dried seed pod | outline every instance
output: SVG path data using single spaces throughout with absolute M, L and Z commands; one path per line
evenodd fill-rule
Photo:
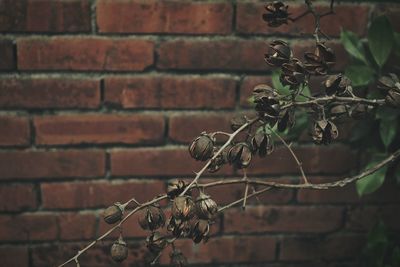
M 400 107 L 400 89 L 399 91 L 395 90 L 390 90 L 385 98 L 385 102 L 393 107 Z
M 195 206 L 196 204 L 196 213 L 199 219 L 211 220 L 215 219 L 215 218 L 218 213 L 218 206 L 216 202 L 208 195 L 207 195 L 202 192 L 200 192 L 200 194 L 196 201 Z
M 235 131 L 245 124 L 245 123 L 249 122 L 248 121 L 245 116 L 236 116 L 231 119 L 231 128 L 234 132 Z
M 172 266 L 177 267 L 183 267 L 187 265 L 188 263 L 186 258 L 181 251 L 175 249 L 170 255 L 171 263 Z
M 280 80 L 283 85 L 297 86 L 306 81 L 306 74 L 307 72 L 303 64 L 297 59 L 293 58 L 288 63 L 284 63 L 282 66 L 282 73 L 280 77 Z
M 171 210 L 172 214 L 173 217 L 179 220 L 188 220 L 192 218 L 194 214 L 195 210 L 195 206 L 193 201 L 191 197 L 189 196 L 179 196 L 174 199 Z
M 351 80 L 341 74 L 336 74 L 338 75 L 332 75 L 327 78 L 323 83 L 327 95 L 332 95 L 336 94 L 341 95 L 347 92 L 351 92 L 352 91 L 351 84 Z
M 304 65 L 307 71 L 316 75 L 325 75 L 330 68 L 335 64 L 335 55 L 332 49 L 328 47 L 327 47 L 322 43 L 317 43 L 316 46 L 314 53 L 305 53 L 304 56 L 306 60 L 306 62 Z
M 196 222 L 192 233 L 192 238 L 195 243 L 198 243 L 202 241 L 202 240 L 207 241 L 210 228 L 209 224 L 207 220 L 200 220 Z
M 153 204 L 141 210 L 138 221 L 140 226 L 145 230 L 149 230 L 153 231 L 165 225 L 165 216 L 162 210 L 159 206 L 160 205 Z
M 335 105 L 332 105 L 329 110 L 330 115 L 336 117 L 344 116 L 345 115 L 349 115 L 349 108 L 351 108 L 347 105 L 339 104 Z
M 173 236 L 178 238 L 181 237 L 187 237 L 191 235 L 192 229 L 192 222 L 190 221 L 184 221 L 171 217 L 168 223 L 167 228 L 168 231 L 172 232 Z
M 154 232 L 149 236 L 147 237 L 146 242 L 147 247 L 150 251 L 154 253 L 158 253 L 164 249 L 166 247 L 167 243 L 165 237 L 158 232 Z
M 289 45 L 285 42 L 280 40 L 276 40 L 269 44 L 270 49 L 269 53 L 265 55 L 265 60 L 268 65 L 276 67 L 281 67 L 283 63 L 288 63 L 292 53 L 291 52 Z
M 167 195 L 172 199 L 179 195 L 179 194 L 183 192 L 186 187 L 186 185 L 184 181 L 182 180 L 173 180 L 168 183 L 167 190 Z
M 272 152 L 274 148 L 273 142 L 271 136 L 262 131 L 260 131 L 255 134 L 251 140 L 252 148 L 254 153 L 257 152 L 260 157 L 264 157 L 268 154 L 272 153 Z
M 278 130 L 282 132 L 286 130 L 288 128 L 292 128 L 295 122 L 294 110 L 292 109 L 284 109 L 280 114 L 280 118 L 278 122 Z
M 104 221 L 109 224 L 113 224 L 121 220 L 123 215 L 124 209 L 122 205 L 118 202 L 116 203 L 115 203 L 111 206 L 109 206 L 105 211 L 104 209 L 103 215 Z
M 275 90 L 269 86 L 264 84 L 260 84 L 255 87 L 253 91 L 254 103 L 256 104 L 255 109 L 259 114 L 259 116 L 269 123 L 272 127 L 276 123 L 280 110 L 280 106 L 279 102 L 278 97 L 279 96 Z
M 229 163 L 234 165 L 235 167 L 240 169 L 248 167 L 251 161 L 252 157 L 251 149 L 247 143 L 242 142 L 242 143 L 235 144 L 230 150 L 228 155 L 229 159 Z
M 338 137 L 338 130 L 336 126 L 333 122 L 326 120 L 319 120 L 314 123 L 314 125 L 312 133 L 312 137 L 313 141 L 317 144 L 325 144 L 325 145 L 329 144 L 335 139 Z
M 189 150 L 191 157 L 197 160 L 204 161 L 208 160 L 212 156 L 213 152 L 214 143 L 210 136 L 206 134 L 202 134 L 202 135 L 193 140 L 189 147 Z
M 117 262 L 121 262 L 127 258 L 128 254 L 128 250 L 127 245 L 122 238 L 122 236 L 120 236 L 118 240 L 114 242 L 111 248 L 111 256 L 113 260 Z
M 390 73 L 389 76 L 383 76 L 379 79 L 377 84 L 378 88 L 383 90 L 387 92 L 387 91 L 392 90 L 400 90 L 400 83 L 399 79 L 397 75 L 393 73 Z
M 283 24 L 287 24 L 288 19 L 289 15 L 288 10 L 288 6 L 279 1 L 275 1 L 271 3 L 269 3 L 264 7 L 267 11 L 267 13 L 263 14 L 263 20 L 267 22 L 268 26 L 273 27 L 277 27 Z

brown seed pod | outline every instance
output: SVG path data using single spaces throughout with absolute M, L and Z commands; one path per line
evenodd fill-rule
M 270 49 L 268 54 L 265 54 L 265 60 L 268 65 L 276 67 L 281 67 L 283 63 L 288 63 L 291 56 L 291 51 L 289 45 L 285 42 L 280 40 L 276 40 L 269 44 Z
M 387 94 L 385 98 L 385 102 L 389 105 L 393 107 L 400 107 L 400 82 L 398 77 L 396 74 L 390 73 L 389 76 L 384 76 L 379 79 L 378 84 L 378 88 L 382 89 Z
M 154 232 L 149 236 L 148 236 L 146 240 L 146 244 L 149 250 L 154 253 L 158 253 L 164 249 L 166 247 L 167 243 L 165 237 L 158 232 Z
M 179 195 L 179 194 L 183 192 L 186 187 L 186 183 L 182 180 L 178 180 L 176 179 L 174 180 L 169 182 L 167 188 L 167 195 L 172 199 Z
M 306 62 L 304 65 L 307 71 L 316 75 L 325 75 L 330 68 L 335 64 L 335 59 L 336 61 L 335 55 L 332 49 L 328 47 L 327 47 L 322 43 L 317 43 L 316 46 L 314 53 L 305 53 L 304 56 L 306 60 Z
M 242 142 L 234 145 L 231 148 L 228 155 L 229 159 L 229 163 L 234 165 L 235 167 L 240 169 L 248 167 L 251 161 L 252 157 L 251 149 L 247 143 Z
M 116 203 L 115 203 L 104 210 L 103 215 L 104 221 L 109 224 L 113 224 L 121 220 L 123 215 L 124 209 L 122 205 L 118 202 Z
M 282 66 L 282 73 L 280 77 L 280 80 L 283 85 L 297 86 L 305 82 L 306 78 L 306 74 L 307 72 L 304 66 L 298 59 L 292 58 L 288 63 L 284 63 Z
M 141 210 L 138 221 L 141 228 L 145 230 L 149 230 L 153 231 L 165 225 L 165 216 L 162 210 L 158 205 L 154 204 L 153 204 Z
M 276 90 L 265 84 L 260 84 L 255 87 L 253 91 L 253 96 L 255 105 L 255 109 L 258 113 L 260 117 L 266 121 L 272 126 L 275 124 L 278 118 L 280 110 L 280 106 L 278 98 L 279 95 L 277 94 Z
M 259 157 L 264 157 L 268 154 L 272 153 L 274 146 L 273 141 L 270 135 L 262 131 L 258 131 L 253 137 L 251 140 L 252 147 L 253 153 L 259 152 L 258 153 Z
M 313 139 L 314 143 L 319 144 L 325 144 L 325 145 L 329 144 L 335 139 L 338 137 L 338 130 L 336 126 L 333 122 L 326 120 L 319 120 L 314 123 L 314 126 L 311 134 Z
M 187 265 L 188 263 L 186 258 L 181 251 L 175 249 L 170 255 L 171 263 L 172 266 L 177 267 L 183 267 Z
M 330 106 L 329 112 L 331 116 L 336 117 L 340 117 L 345 115 L 349 115 L 349 112 L 350 106 L 341 104 L 338 104 Z
M 390 90 L 385 98 L 385 102 L 389 105 L 393 107 L 400 107 L 400 89 L 399 91 L 395 90 Z
M 280 116 L 280 118 L 278 122 L 278 127 L 277 127 L 280 132 L 282 132 L 286 130 L 288 127 L 289 129 L 292 128 L 294 126 L 295 122 L 294 110 L 292 109 L 286 109 L 282 111 L 281 112 L 279 118 Z
M 202 134 L 202 135 L 193 140 L 189 147 L 189 152 L 192 157 L 193 158 L 197 160 L 204 161 L 208 160 L 212 156 L 214 148 L 214 143 L 210 136 L 206 134 Z
M 236 116 L 231 119 L 231 128 L 234 132 L 235 131 L 245 124 L 245 123 L 249 122 L 248 121 L 245 116 Z
M 207 220 L 200 220 L 196 222 L 192 233 L 192 238 L 195 243 L 198 243 L 202 241 L 202 240 L 207 241 L 210 228 L 209 224 Z
M 277 27 L 283 24 L 287 24 L 288 19 L 289 15 L 288 10 L 288 6 L 279 1 L 275 1 L 271 3 L 269 3 L 264 7 L 267 11 L 267 13 L 263 14 L 263 20 L 267 22 L 268 26 L 273 27 Z
M 111 247 L 111 256 L 113 260 L 117 262 L 121 262 L 127 258 L 128 254 L 128 250 L 126 242 L 125 243 L 123 239 L 121 235 L 118 240 L 114 242 L 112 246 Z
M 179 196 L 174 199 L 174 200 L 172 204 L 172 208 L 171 209 L 172 215 L 175 219 L 182 220 L 188 220 L 192 218 L 195 212 L 195 206 L 193 201 L 191 197 L 189 196 Z
M 341 95 L 346 93 L 347 92 L 351 92 L 352 90 L 351 84 L 351 80 L 341 74 L 336 74 L 338 75 L 334 75 L 328 76 L 328 77 L 323 83 L 327 95 L 332 95 L 336 94 Z
M 198 218 L 207 220 L 211 220 L 215 219 L 215 218 L 218 213 L 218 206 L 216 202 L 208 195 L 207 195 L 202 192 L 200 192 L 200 194 L 196 201 L 195 206 L 196 204 L 196 213 Z
M 168 223 L 167 228 L 168 231 L 172 232 L 173 236 L 178 238 L 181 237 L 188 237 L 191 235 L 192 229 L 192 222 L 190 221 L 184 221 L 171 217 Z

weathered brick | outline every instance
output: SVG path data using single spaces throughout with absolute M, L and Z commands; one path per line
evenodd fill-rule
M 108 182 L 103 181 L 99 182 L 51 183 L 41 183 L 42 201 L 43 209 L 80 209 L 105 207 L 117 202 L 125 202 L 134 197 L 139 201 L 147 201 L 159 194 L 165 192 L 165 184 L 160 181 L 144 181 L 138 181 Z
M 2 184 L 0 187 L 0 211 L 14 212 L 18 212 L 20 211 L 36 209 L 38 204 L 36 193 L 34 186 L 31 184 Z
M 44 145 L 95 143 L 95 144 L 114 143 L 134 144 L 147 143 L 160 143 L 164 136 L 165 122 L 163 116 L 159 115 L 69 115 L 67 116 L 53 116 L 35 117 L 34 122 L 36 133 L 36 143 Z
M 124 108 L 153 108 L 176 109 L 212 109 L 233 108 L 235 104 L 235 89 L 236 83 L 233 79 L 223 78 L 200 78 L 188 76 L 179 77 L 167 76 L 159 76 L 153 77 L 120 78 L 105 78 L 105 99 L 106 103 L 120 106 Z
M 11 70 L 15 69 L 16 64 L 14 56 L 14 46 L 12 41 L 10 40 L 0 40 L 0 59 L 1 57 L 0 66 L 0 71 L 5 70 Z M 0 26 L 1 28 L 1 24 L 0 22 Z
M 29 265 L 29 256 L 28 249 L 27 247 L 13 246 L 6 246 L 8 247 L 4 247 L 0 248 L 0 256 L 2 264 L 3 265 L 9 267 L 28 267 Z
M 100 151 L 88 150 L 78 151 L 80 150 L 68 150 L 66 151 L 24 151 L 2 152 L 0 154 L 0 179 L 6 179 L 19 178 L 23 179 L 46 178 L 64 178 L 66 177 L 81 178 L 104 176 L 105 172 L 105 157 L 104 152 Z
M 14 108 L 19 109 L 24 108 L 28 109 L 49 108 L 95 108 L 99 106 L 100 102 L 100 86 L 98 80 L 76 79 L 62 79 L 58 78 L 54 79 L 0 79 L 0 108 Z
M 169 119 L 169 138 L 175 142 L 179 142 L 188 143 L 203 132 L 212 133 L 210 132 L 221 131 L 231 132 L 230 127 L 230 121 L 234 114 L 231 113 L 194 113 L 192 114 L 182 114 L 172 115 Z M 220 136 L 216 136 L 222 140 L 226 140 L 225 136 Z
M 22 1 L 4 0 L 0 2 L 0 32 L 50 32 L 54 33 L 69 32 L 86 32 L 90 31 L 90 4 L 89 0 L 71 0 L 67 1 L 59 0 L 28 0 Z
M 313 35 L 314 31 L 314 17 L 310 14 L 302 18 L 295 22 L 290 22 L 286 25 L 283 25 L 279 27 L 269 27 L 265 21 L 263 21 L 262 16 L 266 11 L 264 8 L 265 4 L 261 3 L 247 2 L 249 3 L 238 3 L 237 7 L 236 26 L 236 30 L 243 34 L 287 34 L 297 36 L 301 36 L 305 34 Z M 321 19 L 321 30 L 326 34 L 333 37 L 336 37 L 340 35 L 341 29 L 353 31 L 358 35 L 365 35 L 368 22 L 369 6 L 363 5 L 340 4 L 334 6 L 335 14 Z M 299 5 L 288 3 L 291 17 L 295 17 L 304 12 L 306 8 L 304 4 Z M 317 5 L 316 10 L 321 13 L 329 11 L 329 5 Z M 353 19 L 357 17 L 357 21 Z
M 272 87 L 273 87 L 272 83 L 271 78 L 270 76 L 264 76 L 266 75 L 262 76 L 246 76 L 243 80 L 240 85 L 240 105 L 243 107 L 250 107 L 253 105 L 252 104 L 249 100 L 249 99 L 252 95 L 254 87 L 260 84 L 266 84 Z
M 159 60 L 156 66 L 161 69 L 190 70 L 220 70 L 243 71 L 266 71 L 271 69 L 264 61 L 264 55 L 267 50 L 267 47 L 264 41 L 238 40 L 226 39 L 228 40 L 208 41 L 190 41 L 184 40 L 168 41 L 161 43 L 158 50 Z
M 96 230 L 96 215 L 87 213 L 63 213 L 58 216 L 58 226 L 60 230 L 60 234 L 59 238 L 62 240 L 86 240 L 95 238 Z
M 162 2 L 153 0 L 147 1 L 132 0 L 130 1 L 116 1 L 102 0 L 97 3 L 97 22 L 100 32 L 137 33 L 169 33 L 200 34 L 226 34 L 231 32 L 233 10 L 232 6 L 228 3 L 169 1 Z
M 359 255 L 362 249 L 365 245 L 365 235 L 329 235 L 331 236 L 309 237 L 285 237 L 281 243 L 280 260 L 285 261 L 290 261 L 319 260 L 323 259 L 328 260 L 333 260 L 354 259 L 354 255 Z
M 140 149 L 122 150 L 116 150 L 111 152 L 111 174 L 114 176 L 128 176 L 128 175 L 137 177 L 146 176 L 186 176 L 188 175 L 193 176 L 193 171 L 199 170 L 205 163 L 196 161 L 190 157 L 187 149 L 175 148 L 156 149 L 150 148 L 138 148 Z M 217 174 L 232 174 L 233 169 L 225 165 Z
M 342 224 L 344 209 L 339 207 L 314 207 L 292 206 L 259 206 L 257 207 L 247 207 L 245 211 L 238 209 L 232 209 L 225 212 L 224 219 L 224 231 L 227 233 L 258 233 L 269 232 L 320 233 L 333 231 L 338 229 Z
M 0 223 L 2 226 L 0 229 L 0 242 L 9 241 L 35 241 L 56 240 L 58 233 L 56 217 L 55 215 L 43 214 L 25 214 L 23 215 L 0 215 Z
M 8 116 L 0 116 L 0 146 L 24 146 L 29 145 L 30 141 L 30 129 L 29 122 L 28 118 L 24 117 Z
M 154 45 L 152 41 L 123 38 L 111 39 L 107 39 L 96 37 L 71 38 L 67 37 L 48 38 L 50 39 L 20 39 L 17 41 L 18 61 L 18 68 L 22 70 L 65 70 L 88 71 L 141 71 L 152 64 L 154 55 L 153 51 Z

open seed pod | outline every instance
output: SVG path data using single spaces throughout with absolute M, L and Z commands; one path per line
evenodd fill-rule
M 124 209 L 122 205 L 118 202 L 116 203 L 115 203 L 104 210 L 103 215 L 104 221 L 109 224 L 113 224 L 121 220 L 123 215 Z
M 214 148 L 214 142 L 209 135 L 205 134 L 202 134 L 202 135 L 193 140 L 189 147 L 189 150 L 191 157 L 197 160 L 204 161 L 208 160 L 212 156 Z
M 218 206 L 216 202 L 208 195 L 207 195 L 202 192 L 200 192 L 200 194 L 195 203 L 196 209 L 196 213 L 198 218 L 208 220 L 214 220 L 215 218 L 218 213 Z
M 389 105 L 393 107 L 400 107 L 400 82 L 398 77 L 396 74 L 390 73 L 389 76 L 384 76 L 379 79 L 378 84 L 378 88 L 386 92 L 385 102 Z
M 175 219 L 182 220 L 188 220 L 192 218 L 195 212 L 195 206 L 193 201 L 191 197 L 189 196 L 179 196 L 174 199 L 174 200 L 172 204 L 172 208 L 171 209 L 172 215 Z
M 175 180 L 169 182 L 167 188 L 167 194 L 169 197 L 169 198 L 173 199 L 181 193 L 183 192 L 186 187 L 186 183 L 182 180 L 175 179 Z
M 352 90 L 351 84 L 351 80 L 349 79 L 345 76 L 341 74 L 340 74 L 335 75 L 328 76 L 328 78 L 322 83 L 325 88 L 325 90 L 326 94 L 330 96 L 335 94 L 342 95 L 346 93 L 347 92 L 351 92 Z
M 280 132 L 284 132 L 288 127 L 289 129 L 293 127 L 295 123 L 294 109 L 289 108 L 291 109 L 286 109 L 280 112 L 280 118 L 278 122 L 278 127 L 277 127 Z
M 287 24 L 288 19 L 289 15 L 288 10 L 288 6 L 279 1 L 275 1 L 271 3 L 269 3 L 264 7 L 267 11 L 267 13 L 263 14 L 263 20 L 267 22 L 268 26 L 273 27 L 277 27 L 283 24 Z
M 253 137 L 251 140 L 252 147 L 253 153 L 259 152 L 258 153 L 259 157 L 264 157 L 268 154 L 272 153 L 274 146 L 271 136 L 262 131 L 258 131 Z
M 154 204 L 149 206 L 148 206 L 140 211 L 139 219 L 139 225 L 145 230 L 149 230 L 153 231 L 165 225 L 165 216 L 162 210 L 159 206 L 159 205 Z
M 300 85 L 300 84 L 305 82 L 306 78 L 306 74 L 307 72 L 304 66 L 298 59 L 292 58 L 288 63 L 284 63 L 282 66 L 282 73 L 280 77 L 280 80 L 283 85 L 296 86 Z
M 255 87 L 253 91 L 254 102 L 256 106 L 255 105 L 255 109 L 259 114 L 262 119 L 266 121 L 272 126 L 275 124 L 278 118 L 280 110 L 280 106 L 278 98 L 279 95 L 277 94 L 276 90 L 265 84 L 260 84 Z
M 180 250 L 176 250 L 176 249 L 170 254 L 171 264 L 172 266 L 177 267 L 183 267 L 187 265 L 188 263 L 186 258 Z
M 248 121 L 245 116 L 236 116 L 231 119 L 231 128 L 234 132 L 235 131 L 245 124 Z
M 336 61 L 335 55 L 332 49 L 326 46 L 322 43 L 317 43 L 316 46 L 314 53 L 310 53 L 308 52 L 304 54 L 305 60 L 306 58 L 306 62 L 304 65 L 307 71 L 316 75 L 323 75 L 327 74 L 328 70 L 335 64 L 335 59 Z
M 192 229 L 192 221 L 184 221 L 171 217 L 169 220 L 167 227 L 167 230 L 172 233 L 173 236 L 177 238 L 182 237 L 188 237 L 191 235 Z
M 276 40 L 269 44 L 270 48 L 268 54 L 265 54 L 265 60 L 268 65 L 276 67 L 280 67 L 285 63 L 289 62 L 289 60 L 291 56 L 291 51 L 289 45 L 285 42 L 280 40 Z
M 251 149 L 247 143 L 242 142 L 232 146 L 230 150 L 228 155 L 229 159 L 229 163 L 234 165 L 235 167 L 239 169 L 246 168 L 248 167 L 251 161 L 252 157 Z
M 113 243 L 113 244 L 111 247 L 111 256 L 113 260 L 117 262 L 121 262 L 127 258 L 128 254 L 128 250 L 126 242 L 124 242 L 124 241 L 121 235 L 120 235 L 119 239 Z
M 195 243 L 198 243 L 202 241 L 202 240 L 207 241 L 210 228 L 209 224 L 207 220 L 200 220 L 196 222 L 192 233 L 192 238 Z
M 329 144 L 338 137 L 338 130 L 336 126 L 333 122 L 326 120 L 319 120 L 314 123 L 313 129 L 311 134 L 313 139 L 314 143 L 319 144 L 325 144 L 325 145 Z
M 158 253 L 161 251 L 166 247 L 167 243 L 165 237 L 158 232 L 154 232 L 149 236 L 147 237 L 146 242 L 147 246 L 150 251 L 154 253 Z

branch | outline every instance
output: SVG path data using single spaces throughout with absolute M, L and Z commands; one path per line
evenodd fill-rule
M 285 105 L 280 108 L 285 109 L 296 106 L 301 107 L 307 107 L 315 105 L 321 106 L 319 105 L 326 104 L 331 102 L 340 103 L 351 103 L 366 104 L 372 106 L 380 106 L 385 105 L 385 99 L 369 99 L 357 97 L 343 97 L 332 95 L 334 96 L 328 96 L 317 98 L 311 100 L 299 102 L 292 102 Z

